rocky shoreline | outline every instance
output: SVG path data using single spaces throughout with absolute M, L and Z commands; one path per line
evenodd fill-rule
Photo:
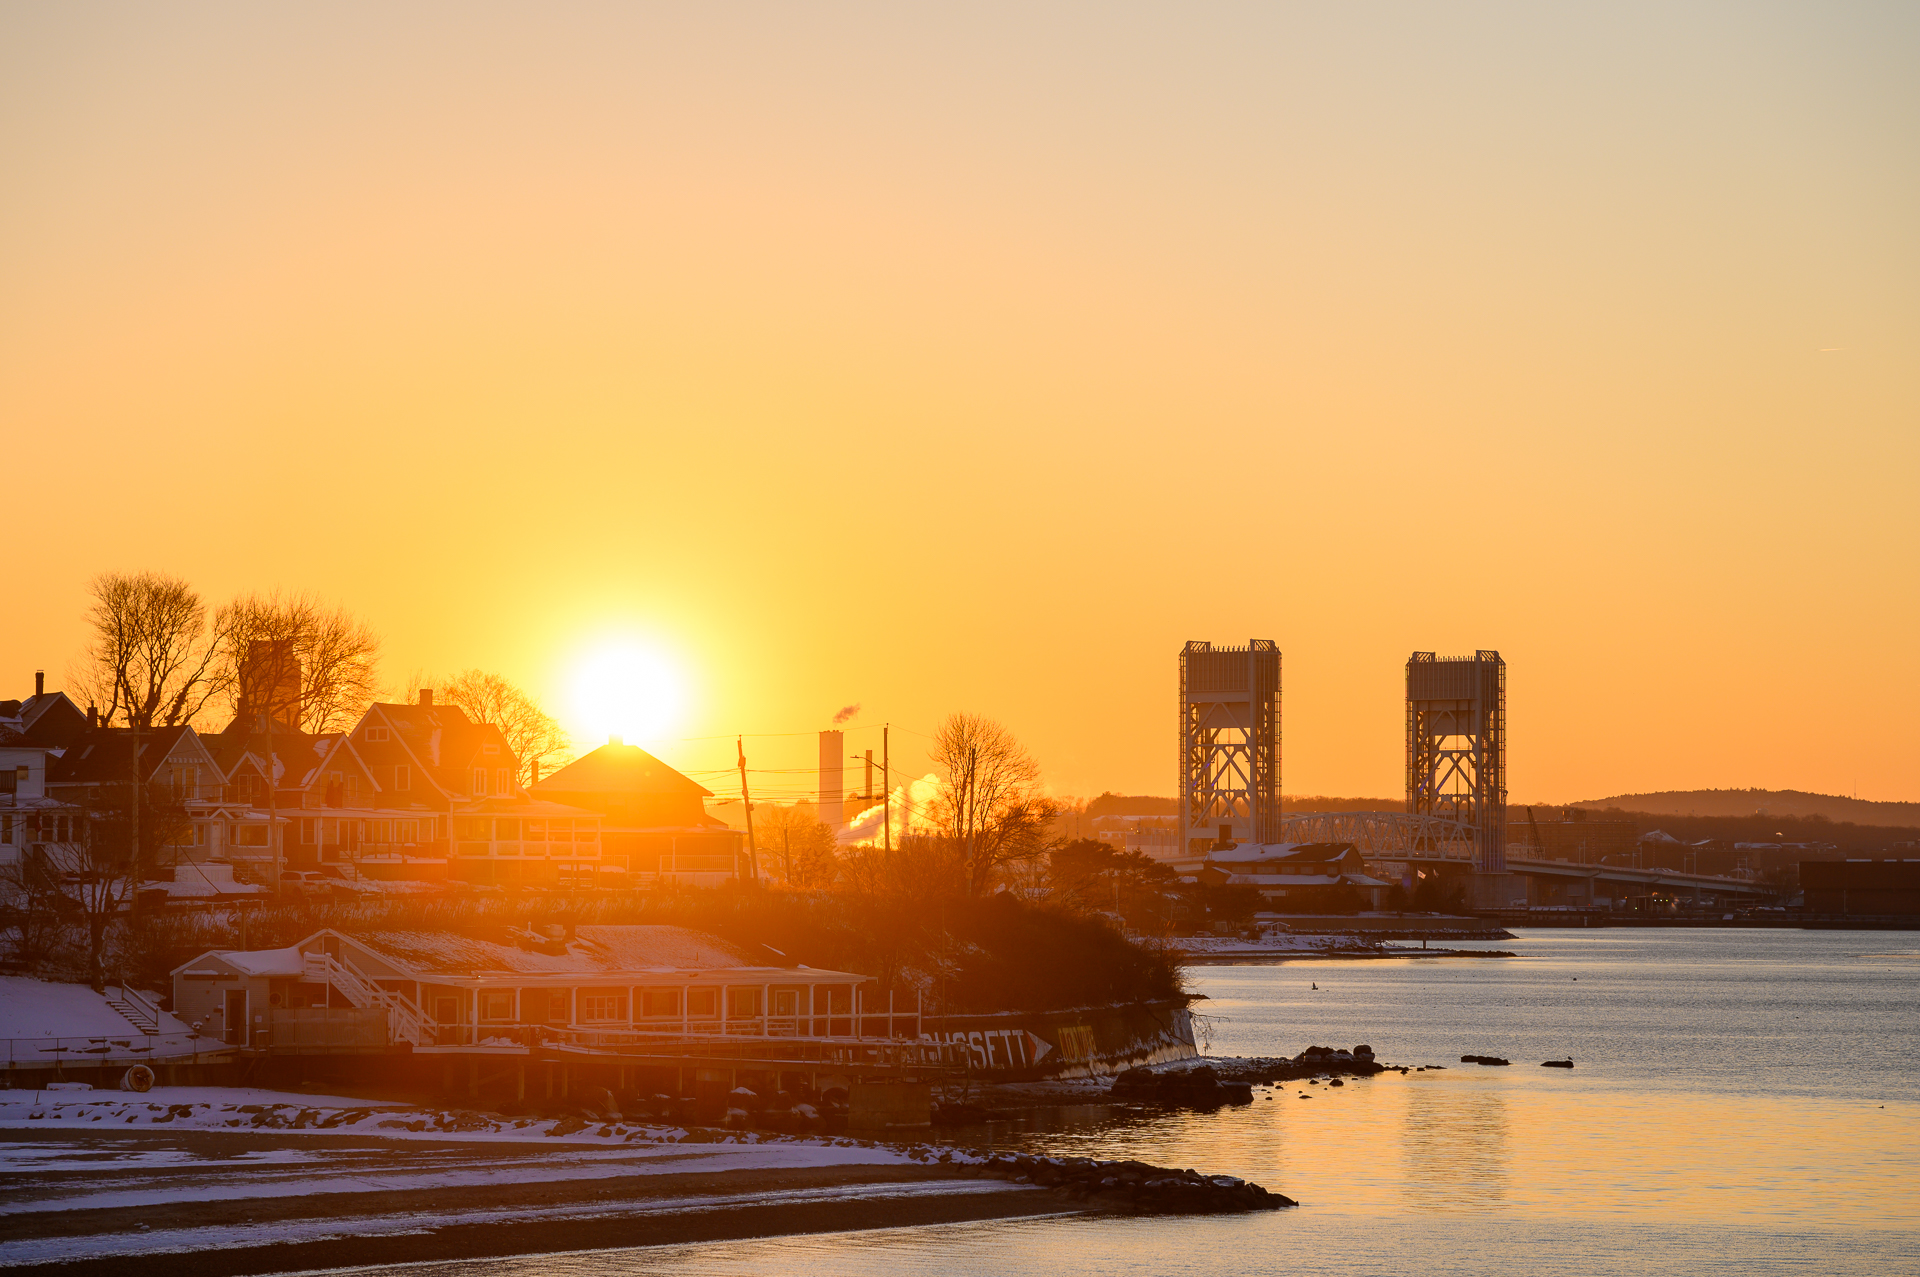
M 1295 1200 L 1233 1176 L 1203 1174 L 1191 1168 L 1181 1170 L 1154 1166 L 1144 1162 L 995 1154 L 981 1166 L 964 1168 L 962 1174 L 994 1177 L 1050 1189 L 1068 1201 L 1137 1214 L 1218 1214 L 1273 1210 L 1298 1204 Z

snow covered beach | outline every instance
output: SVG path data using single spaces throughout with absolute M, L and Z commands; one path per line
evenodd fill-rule
M 809 1139 L 561 1119 L 517 1119 L 334 1097 L 211 1088 L 159 1088 L 145 1095 L 81 1090 L 0 1093 L 0 1267 L 9 1271 L 118 1272 L 136 1255 L 146 1273 L 239 1274 L 349 1265 L 1036 1214 L 1063 1209 L 1049 1193 L 977 1176 L 979 1159 L 947 1149 L 855 1139 Z

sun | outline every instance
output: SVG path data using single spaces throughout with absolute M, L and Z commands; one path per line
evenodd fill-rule
M 685 681 L 680 671 L 657 651 L 635 643 L 610 643 L 590 653 L 579 665 L 573 681 L 573 717 L 597 743 L 617 734 L 630 743 L 657 741 L 679 726 L 685 703 Z

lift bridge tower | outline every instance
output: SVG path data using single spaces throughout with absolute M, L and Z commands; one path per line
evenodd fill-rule
M 1437 658 L 1433 652 L 1414 652 L 1406 665 L 1406 788 L 1408 813 L 1458 820 L 1474 828 L 1474 866 L 1479 875 L 1504 875 L 1507 788 L 1506 731 L 1506 665 L 1497 651 L 1480 650 L 1471 657 Z M 1499 894 L 1495 883 L 1484 879 L 1476 885 L 1476 895 Z M 1484 898 L 1477 903 L 1508 903 Z
M 1187 642 L 1180 655 L 1180 837 L 1188 855 L 1202 855 L 1218 841 L 1276 842 L 1280 840 L 1281 760 L 1281 654 L 1273 640 L 1255 639 L 1244 647 L 1217 647 L 1205 642 Z

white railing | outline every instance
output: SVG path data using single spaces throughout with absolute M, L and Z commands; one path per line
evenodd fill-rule
M 157 1004 L 129 986 L 121 985 L 117 996 L 107 996 L 106 1001 L 116 1010 L 144 1033 L 151 1034 L 159 1030 L 161 1011 Z
M 327 954 L 305 954 L 305 977 L 308 981 L 325 984 L 340 991 L 354 1007 L 384 1007 L 388 1013 L 390 1033 L 395 1041 L 404 1041 L 416 1046 L 431 1044 L 434 1036 L 433 1027 L 409 998 L 402 994 L 385 989 L 366 979 L 359 971 Z

